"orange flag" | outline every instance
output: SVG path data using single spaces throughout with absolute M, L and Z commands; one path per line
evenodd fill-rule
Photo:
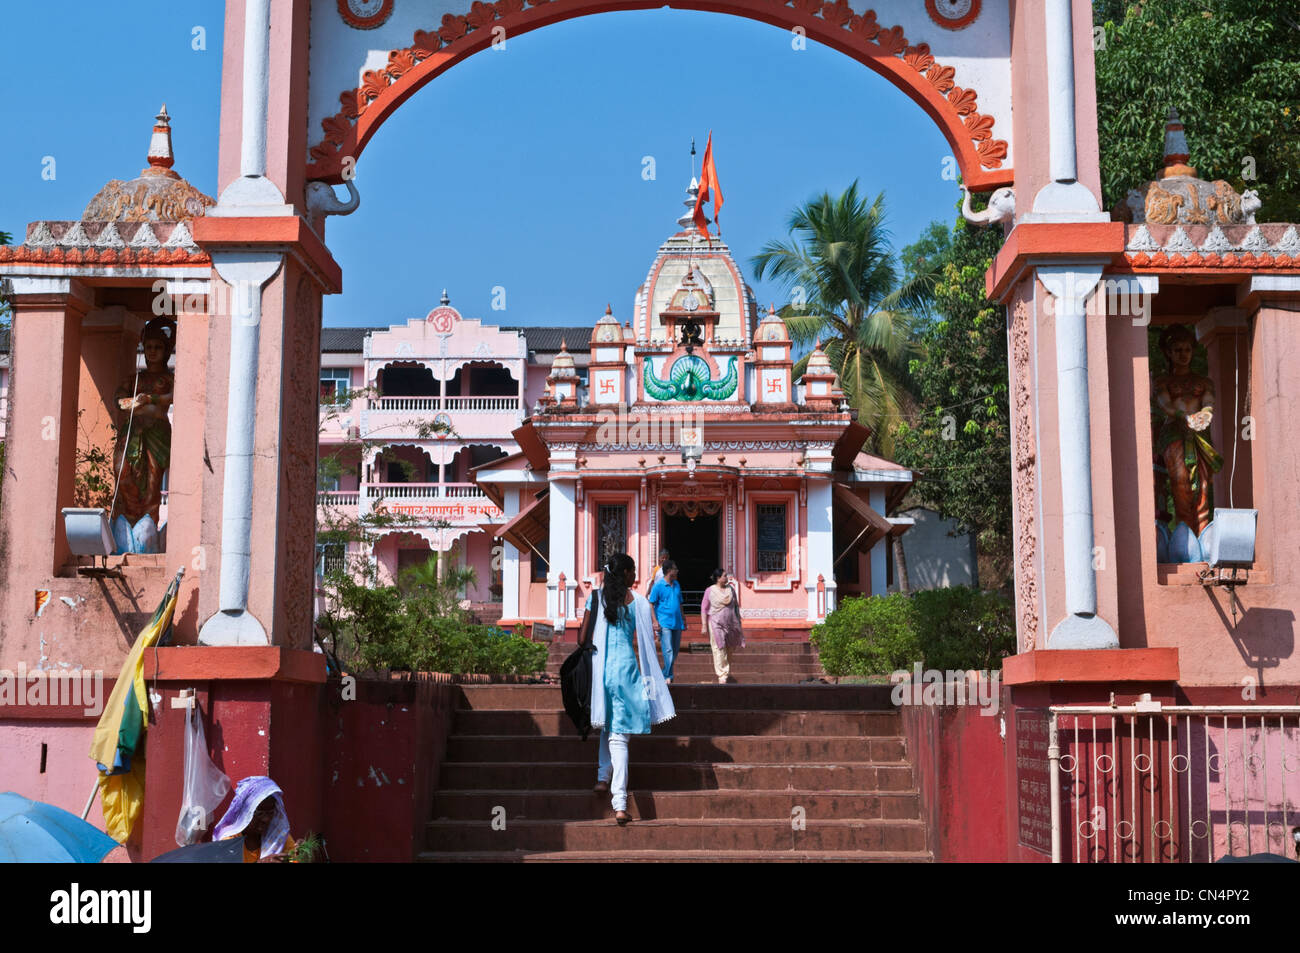
M 693 214 L 694 223 L 700 232 L 707 238 L 711 238 L 707 228 L 708 218 L 704 215 L 702 205 L 712 198 L 714 211 L 713 220 L 716 226 L 719 213 L 724 201 L 720 188 L 711 149 L 711 132 L 710 130 L 702 164 L 700 182 Z

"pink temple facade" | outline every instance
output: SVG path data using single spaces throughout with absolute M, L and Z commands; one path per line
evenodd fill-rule
M 793 377 L 792 345 L 782 321 L 770 312 L 761 319 L 752 293 L 725 243 L 699 235 L 684 214 L 656 254 L 632 304 L 633 319 L 621 324 L 610 308 L 593 326 L 500 328 L 464 318 L 446 298 L 425 317 L 385 329 L 323 329 L 321 455 L 339 460 L 318 496 L 321 527 L 382 513 L 398 519 L 358 542 L 318 544 L 321 572 L 364 558 L 385 582 L 433 555 L 476 572 L 464 597 L 506 624 L 544 622 L 562 628 L 574 624 L 605 560 L 616 550 L 633 555 L 645 586 L 662 549 L 678 563 L 689 604 L 697 606 L 712 570 L 725 567 L 741 578 L 746 626 L 798 635 L 832 611 L 838 594 L 886 593 L 892 581 L 891 544 L 913 521 L 891 514 L 913 481 L 910 470 L 861 451 L 870 431 L 855 423 L 824 353 L 816 349 L 803 376 Z

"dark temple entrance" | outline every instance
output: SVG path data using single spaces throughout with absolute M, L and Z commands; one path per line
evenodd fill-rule
M 683 610 L 686 615 L 698 615 L 704 591 L 709 585 L 712 572 L 720 566 L 720 524 L 718 515 L 698 515 L 693 519 L 684 515 L 671 516 L 663 513 L 663 529 L 659 548 L 666 548 L 679 570 L 679 580 L 683 593 Z

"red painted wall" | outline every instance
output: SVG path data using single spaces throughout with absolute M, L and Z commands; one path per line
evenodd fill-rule
M 342 701 L 337 679 L 326 686 L 325 773 L 321 787 L 325 814 L 324 834 L 332 862 L 410 862 L 423 848 L 439 766 L 444 755 L 458 688 L 444 676 L 418 676 L 414 679 L 357 681 L 355 701 Z
M 1007 818 L 1003 803 L 1005 797 L 1007 762 L 1006 747 L 1000 735 L 1000 714 L 981 715 L 979 707 L 908 705 L 900 707 L 909 756 L 921 797 L 922 815 L 927 823 L 929 846 L 936 862 L 995 862 L 1006 860 Z

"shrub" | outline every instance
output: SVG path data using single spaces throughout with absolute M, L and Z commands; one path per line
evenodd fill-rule
M 326 581 L 328 592 L 327 609 L 318 622 L 332 640 L 335 653 L 346 666 L 392 671 L 427 671 L 457 674 L 536 674 L 545 668 L 548 647 L 531 641 L 519 632 L 476 623 L 459 604 L 458 588 L 466 577 L 454 570 L 440 580 L 435 568 L 421 567 L 405 574 L 399 586 L 379 586 L 367 579 L 357 580 L 345 572 L 333 573 Z
M 1001 659 L 1016 650 L 1012 603 L 999 594 L 965 586 L 882 596 L 846 598 L 812 633 L 811 642 L 818 648 L 823 669 L 830 675 L 881 675 L 910 668 L 918 661 L 927 669 L 957 670 L 1000 668 Z
M 916 612 L 920 658 L 926 668 L 944 670 L 963 669 L 1000 670 L 1002 658 L 1016 651 L 1015 627 L 1012 601 L 996 592 L 988 592 L 968 587 L 916 591 L 912 596 Z
M 919 654 L 916 636 L 915 611 L 912 602 L 904 595 L 848 598 L 821 623 L 812 630 L 811 641 L 818 648 L 823 668 L 830 675 L 862 675 L 885 674 L 909 665 Z

